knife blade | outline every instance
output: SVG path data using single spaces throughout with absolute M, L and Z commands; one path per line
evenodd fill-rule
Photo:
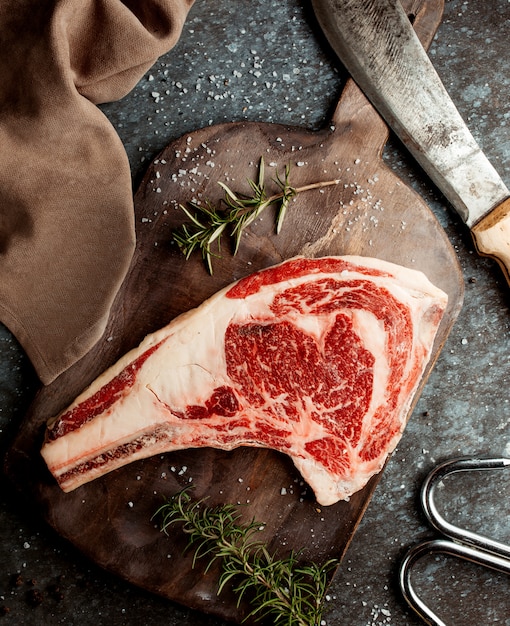
M 312 0 L 312 5 L 317 19 L 327 39 L 347 70 L 374 106 L 471 230 L 479 254 L 492 257 L 499 263 L 510 286 L 510 192 L 475 140 L 450 97 L 413 28 L 410 21 L 399 0 Z

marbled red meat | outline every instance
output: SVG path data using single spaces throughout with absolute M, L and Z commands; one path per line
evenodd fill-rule
M 375 259 L 356 257 L 332 257 L 309 259 L 299 257 L 254 274 L 227 287 L 202 304 L 151 335 L 96 380 L 68 408 L 49 422 L 42 453 L 47 465 L 65 492 L 137 459 L 184 448 L 211 447 L 229 450 L 241 446 L 268 447 L 287 454 L 315 493 L 318 502 L 324 506 L 349 497 L 379 471 L 400 438 L 413 397 L 430 356 L 434 339 L 447 302 L 446 294 L 432 285 L 422 273 Z

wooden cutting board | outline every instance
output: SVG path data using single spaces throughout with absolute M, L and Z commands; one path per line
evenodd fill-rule
M 449 304 L 435 343 L 432 361 L 420 385 L 425 382 L 462 305 L 463 283 L 456 256 L 439 224 L 421 198 L 394 175 L 380 160 L 389 130 L 352 81 L 348 81 L 331 121 L 320 131 L 262 123 L 234 123 L 205 128 L 172 142 L 150 166 L 135 198 L 137 246 L 131 269 L 114 305 L 105 335 L 89 354 L 50 385 L 39 392 L 7 456 L 5 468 L 9 477 L 31 501 L 36 501 L 49 524 L 101 566 L 142 587 L 182 604 L 239 622 L 247 611 L 226 592 L 216 596 L 217 570 L 191 569 L 191 555 L 182 556 L 185 543 L 179 534 L 169 537 L 161 534 L 150 519 L 164 498 L 193 483 L 197 499 L 208 495 L 211 503 L 242 503 L 245 516 L 267 523 L 264 537 L 278 554 L 304 549 L 304 557 L 318 562 L 344 554 L 380 477 L 376 477 L 349 501 L 329 507 L 318 507 L 312 493 L 302 481 L 288 458 L 268 450 L 243 448 L 229 453 L 210 449 L 186 451 L 159 456 L 129 465 L 68 494 L 63 494 L 49 474 L 39 454 L 46 420 L 66 406 L 86 385 L 148 333 L 163 326 L 180 313 L 194 307 L 223 286 L 254 271 L 298 254 L 311 256 L 353 254 L 380 258 L 421 270 L 449 295 Z M 249 192 L 247 180 L 256 178 L 260 158 L 264 157 L 268 178 L 291 166 L 291 183 L 296 186 L 340 177 L 342 183 L 323 190 L 303 193 L 292 202 L 281 234 L 274 233 L 274 215 L 269 211 L 247 231 L 235 258 L 224 245 L 223 257 L 214 261 L 214 276 L 209 276 L 199 256 L 186 262 L 172 241 L 172 231 L 183 219 L 182 211 L 174 208 L 195 198 L 218 200 L 223 195 L 217 181 L 225 181 L 233 190 Z M 442 16 L 442 0 L 405 1 L 424 46 L 429 44 Z

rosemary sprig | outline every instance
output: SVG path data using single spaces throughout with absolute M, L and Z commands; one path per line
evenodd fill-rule
M 222 234 L 230 222 L 227 216 L 220 213 L 207 201 L 205 205 L 200 205 L 193 202 L 189 203 L 191 209 L 195 209 L 197 213 L 193 214 L 185 205 L 179 205 L 191 221 L 191 225 L 183 224 L 180 230 L 174 231 L 173 236 L 174 240 L 188 260 L 195 249 L 199 249 L 206 264 L 209 272 L 212 276 L 213 271 L 212 266 L 212 257 L 219 255 Z M 217 240 L 218 253 L 214 254 L 212 250 L 212 246 Z
M 216 208 L 208 199 L 204 204 L 190 202 L 187 206 L 179 205 L 191 222 L 174 232 L 173 237 L 187 260 L 195 250 L 199 249 L 209 271 L 212 275 L 212 257 L 221 255 L 221 238 L 227 229 L 234 242 L 233 251 L 234 256 L 238 251 L 242 234 L 246 227 L 253 223 L 266 208 L 272 205 L 277 205 L 276 224 L 276 234 L 280 233 L 291 198 L 302 192 L 338 184 L 338 179 L 314 183 L 299 187 L 293 187 L 290 183 L 290 166 L 286 165 L 283 177 L 277 172 L 273 181 L 280 191 L 268 197 L 265 183 L 265 162 L 260 158 L 257 181 L 248 180 L 252 194 L 248 195 L 234 192 L 225 183 L 218 181 L 225 194 Z M 216 251 L 212 250 L 216 243 Z
M 253 538 L 264 526 L 254 520 L 249 523 L 240 523 L 241 515 L 234 505 L 227 504 L 214 507 L 204 506 L 204 500 L 194 502 L 186 489 L 174 496 L 158 509 L 155 515 L 162 517 L 161 528 L 163 532 L 168 533 L 170 526 L 176 523 L 182 524 L 182 530 L 189 538 L 188 547 L 195 546 L 193 568 L 199 558 L 206 556 L 210 559 L 205 571 L 219 558 L 222 562 L 222 572 L 219 580 L 218 594 L 229 584 L 233 584 L 233 591 L 238 596 L 238 606 L 243 597 L 247 596 L 254 610 L 244 619 L 253 618 L 257 621 L 270 617 L 274 626 L 320 626 L 323 609 L 323 602 L 327 587 L 327 575 L 338 562 L 333 559 L 320 566 L 316 564 L 301 564 L 294 552 L 285 558 L 278 558 L 269 552 L 265 544 Z

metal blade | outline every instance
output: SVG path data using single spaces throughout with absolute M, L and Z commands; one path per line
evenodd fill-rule
M 311 0 L 317 18 L 329 42 L 346 68 L 385 120 L 468 225 L 472 227 L 495 207 L 510 196 L 509 191 L 474 139 L 449 96 L 418 38 L 407 16 L 398 0 Z

